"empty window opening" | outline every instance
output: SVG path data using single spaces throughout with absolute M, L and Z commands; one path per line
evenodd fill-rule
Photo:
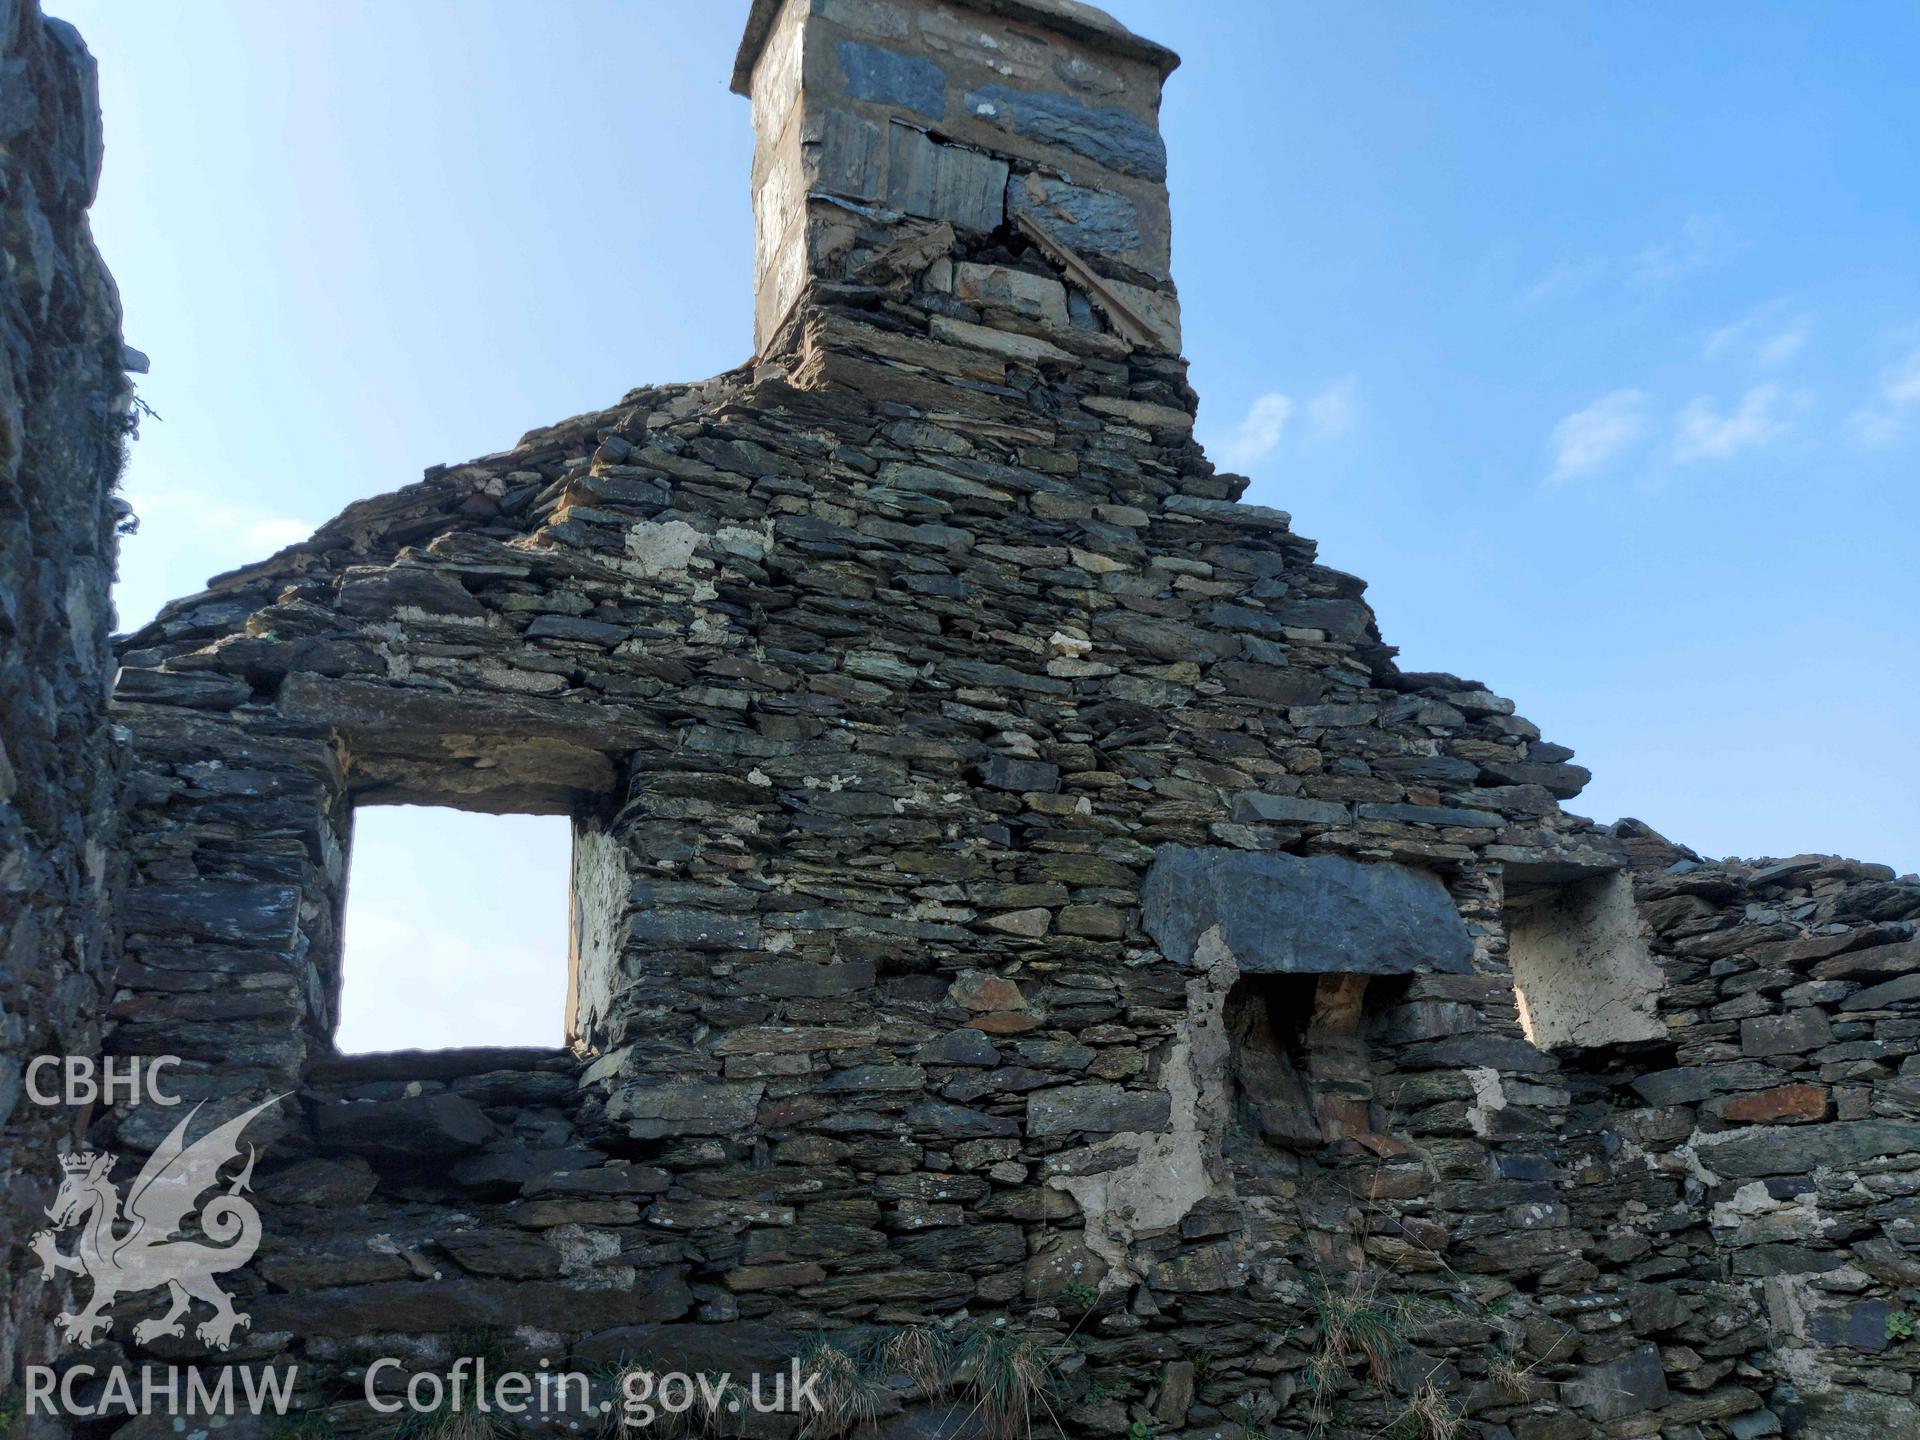
M 1505 920 L 1520 1023 L 1529 1041 L 1540 1050 L 1570 1054 L 1610 1046 L 1643 1044 L 1666 1039 L 1667 1030 L 1657 1011 L 1665 976 L 1650 952 L 1629 874 L 1617 872 L 1571 883 L 1533 886 L 1509 880 Z
M 355 810 L 343 937 L 342 980 L 335 1048 L 345 1053 L 486 1046 L 560 1047 L 564 1042 L 569 960 L 568 908 L 572 824 L 566 816 L 489 815 L 436 806 L 362 806 Z

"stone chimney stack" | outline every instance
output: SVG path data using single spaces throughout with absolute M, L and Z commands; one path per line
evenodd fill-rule
M 1161 90 L 1179 57 L 1077 0 L 754 0 L 735 66 L 732 89 L 751 98 L 756 141 L 752 178 L 756 224 L 756 349 L 764 354 L 783 348 L 783 331 L 811 286 L 857 284 L 893 251 L 897 259 L 986 246 L 1038 247 L 1106 326 L 1137 348 L 1178 353 L 1178 313 L 1169 271 L 1170 228 L 1165 149 L 1157 128 Z

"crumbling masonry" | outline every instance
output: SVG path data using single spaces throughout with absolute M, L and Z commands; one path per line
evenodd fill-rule
M 29 4 L 6 22 L 4 406 L 5 860 L 9 1359 L 300 1361 L 300 1405 L 338 1433 L 384 1433 L 358 1396 L 371 1356 L 447 1357 L 477 1332 L 523 1360 L 775 1371 L 820 1332 L 851 1349 L 911 1325 L 995 1321 L 1064 1346 L 1046 1428 L 1201 1437 L 1415 1435 L 1436 1414 L 1487 1440 L 1920 1435 L 1920 1350 L 1902 1334 L 1920 1289 L 1920 884 L 1853 861 L 1707 862 L 1632 821 L 1604 828 L 1561 810 L 1587 773 L 1478 683 L 1397 669 L 1361 590 L 1196 446 L 1173 286 L 1160 91 L 1177 57 L 1072 0 L 755 0 L 734 77 L 756 127 L 756 358 L 704 384 L 653 386 L 347 511 L 304 542 L 175 603 L 120 645 L 110 716 L 100 695 L 113 480 L 126 397 L 111 288 L 84 235 L 99 146 L 84 49 Z M 386 802 L 573 817 L 572 1052 L 332 1053 L 354 811 Z M 135 1339 L 153 1294 L 84 1350 L 51 1323 L 70 1298 L 24 1249 L 79 1130 L 17 1100 L 22 1057 L 103 1047 L 116 1056 L 182 1055 L 179 1090 L 224 1116 L 290 1091 L 255 1127 L 262 1252 L 234 1281 L 251 1324 L 217 1355 L 192 1337 Z M 179 1117 L 148 1104 L 95 1115 L 85 1138 L 135 1160 Z M 881 1403 L 887 1436 L 931 1435 L 941 1414 L 902 1379 Z M 1327 1339 L 1355 1314 L 1380 1323 L 1376 1363 Z

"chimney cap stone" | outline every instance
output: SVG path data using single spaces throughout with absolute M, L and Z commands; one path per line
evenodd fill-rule
M 1063 34 L 1091 47 L 1152 64 L 1163 81 L 1181 62 L 1173 50 L 1137 35 L 1101 9 L 1077 0 L 959 0 L 961 7 Z M 779 14 L 787 0 L 753 0 L 737 54 L 730 87 L 734 94 L 750 96 L 753 69 Z

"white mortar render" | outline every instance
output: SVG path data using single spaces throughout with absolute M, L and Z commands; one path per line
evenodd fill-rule
M 635 524 L 626 534 L 626 549 L 638 563 L 641 575 L 649 579 L 672 575 L 686 575 L 702 534 L 684 521 L 673 520 L 660 523 Z
M 1124 1133 L 1092 1148 L 1090 1154 L 1125 1150 L 1136 1154 L 1132 1164 L 1099 1175 L 1051 1176 L 1048 1185 L 1072 1194 L 1084 1212 L 1086 1245 L 1111 1266 L 1101 1288 L 1114 1288 L 1140 1278 L 1128 1255 L 1128 1243 L 1137 1233 L 1176 1226 L 1197 1203 L 1215 1192 L 1220 1182 L 1211 1162 L 1219 1156 L 1227 1116 L 1226 1079 L 1230 1069 L 1230 1046 L 1224 1021 L 1225 998 L 1241 972 L 1215 927 L 1204 934 L 1195 947 L 1194 963 L 1203 973 L 1187 985 L 1187 1015 L 1180 1021 L 1162 1072 L 1171 1102 L 1168 1130 L 1160 1134 Z
M 1620 871 L 1598 879 L 1564 887 L 1513 914 L 1509 924 L 1509 949 L 1522 1028 L 1536 1048 L 1594 1047 L 1666 1038 L 1666 1028 L 1656 1012 L 1665 977 L 1650 953 L 1645 926 L 1634 904 L 1631 876 Z

